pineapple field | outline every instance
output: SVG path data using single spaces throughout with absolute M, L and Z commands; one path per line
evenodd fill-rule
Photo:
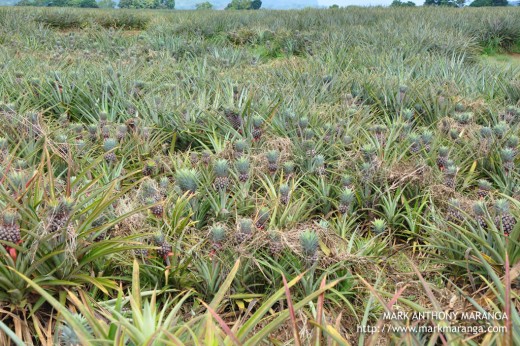
M 0 15 L 0 345 L 520 345 L 520 62 L 520 8 L 487 9 L 421 8 L 354 8 L 290 11 L 167 11 L 1 8 Z

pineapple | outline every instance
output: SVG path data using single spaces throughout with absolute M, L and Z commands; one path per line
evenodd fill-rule
M 250 164 L 248 159 L 244 157 L 242 157 L 237 160 L 235 164 L 236 169 L 238 173 L 238 178 L 240 182 L 246 182 L 249 178 Z
M 103 149 L 105 152 L 104 159 L 109 163 L 114 163 L 117 159 L 115 151 L 116 150 L 117 142 L 114 138 L 108 138 L 104 140 Z
M 158 204 L 150 207 L 150 210 L 153 215 L 158 218 L 162 217 L 164 212 L 164 207 L 162 204 Z M 156 198 L 152 197 L 150 197 L 146 199 L 145 202 L 147 205 L 151 205 L 157 202 Z
M 500 199 L 495 202 L 494 208 L 495 207 L 496 214 L 495 221 L 495 225 L 498 229 L 503 231 L 506 236 L 509 236 L 513 230 L 517 222 L 517 220 L 510 214 L 509 209 L 509 202 L 505 199 Z
M 12 243 L 17 244 L 21 241 L 20 228 L 18 221 L 19 216 L 17 213 L 7 210 L 2 215 L 0 227 L 0 241 L 3 241 Z
M 401 116 L 404 121 L 408 123 L 412 122 L 415 115 L 415 113 L 413 109 L 405 108 L 407 109 L 403 109 L 402 113 L 401 111 Z
M 414 133 L 410 133 L 408 137 L 408 139 L 410 143 L 410 151 L 412 154 L 416 154 L 420 151 L 421 147 L 421 139 L 418 135 Z
M 225 116 L 230 123 L 234 130 L 240 131 L 243 122 L 242 119 L 241 115 L 235 111 L 228 109 L 227 108 L 224 112 Z
M 288 184 L 284 183 L 280 186 L 279 190 L 280 196 L 280 203 L 284 205 L 286 205 L 289 203 L 290 195 L 290 188 Z
M 422 133 L 421 138 L 422 146 L 426 152 L 430 152 L 433 139 L 433 132 L 429 130 L 426 130 Z
M 262 128 L 264 120 L 263 118 L 259 116 L 255 116 L 253 119 L 253 126 L 252 135 L 254 140 L 257 141 L 261 138 L 262 134 Z
M 479 132 L 480 136 L 483 140 L 487 141 L 491 140 L 491 139 L 493 135 L 493 130 L 489 127 L 482 127 Z
M 270 150 L 266 155 L 266 156 L 268 163 L 268 169 L 271 174 L 275 174 L 278 169 L 278 166 L 279 152 L 275 150 Z
M 371 144 L 367 144 L 362 146 L 361 150 L 364 161 L 370 163 L 375 162 L 376 152 L 376 148 Z
M 190 162 L 192 166 L 192 167 L 196 167 L 199 161 L 199 156 L 197 152 L 191 152 L 190 155 Z
M 440 168 L 438 169 L 444 170 L 447 166 L 448 156 L 449 150 L 447 147 L 443 146 L 438 149 L 438 153 L 436 161 L 437 165 Z
M 303 132 L 303 136 L 304 140 L 309 140 L 313 139 L 314 135 L 315 135 L 314 131 L 310 128 L 305 128 Z
M 281 253 L 283 249 L 283 245 L 280 233 L 279 232 L 272 231 L 269 235 L 269 245 L 271 253 L 275 256 L 277 256 Z
M 128 127 L 124 124 L 120 124 L 122 125 L 118 125 L 116 135 L 116 139 L 117 137 L 118 141 L 122 141 L 126 136 L 128 132 Z
M 444 172 L 444 180 L 445 186 L 451 189 L 455 189 L 456 183 L 455 184 L 455 179 L 457 171 L 457 168 L 453 165 L 449 165 Z
M 491 183 L 484 179 L 480 179 L 478 182 L 478 189 L 477 194 L 480 199 L 482 199 L 488 196 L 490 191 L 491 191 L 492 187 Z
M 142 174 L 145 176 L 150 176 L 154 174 L 156 172 L 157 166 L 155 161 L 150 159 L 151 160 L 147 160 L 144 165 L 142 170 Z
M 214 170 L 216 177 L 214 182 L 214 186 L 216 190 L 222 191 L 226 191 L 229 185 L 229 168 L 228 161 L 224 159 L 217 160 L 214 166 Z
M 97 141 L 98 137 L 98 128 L 96 125 L 92 124 L 91 124 L 87 126 L 87 130 L 89 133 L 89 139 L 93 142 Z
M 316 145 L 314 141 L 312 140 L 305 140 L 303 143 L 303 148 L 305 152 L 306 157 L 309 158 L 313 158 L 316 154 Z
M 225 228 L 219 225 L 216 225 L 211 228 L 211 232 L 212 246 L 215 250 L 218 250 L 222 248 L 224 243 L 226 239 L 226 232 Z
M 498 139 L 503 139 L 508 131 L 509 130 L 509 126 L 505 122 L 501 121 L 493 127 L 493 131 L 495 135 Z
M 284 162 L 283 167 L 283 172 L 285 176 L 289 179 L 290 178 L 294 175 L 295 164 L 291 161 L 286 161 L 288 162 Z
M 67 135 L 61 134 L 56 136 L 56 142 L 58 147 L 58 151 L 63 155 L 67 155 L 69 151 Z
M 474 203 L 473 207 L 474 219 L 477 224 L 483 229 L 487 229 L 488 226 L 486 220 L 486 206 L 484 202 L 479 201 L 475 203 Z
M 99 114 L 99 124 L 101 128 L 105 126 L 107 124 L 108 120 L 108 113 L 104 111 L 101 111 Z
M 372 163 L 368 162 L 364 162 L 361 166 L 361 177 L 362 181 L 366 183 L 370 181 L 372 178 L 374 174 L 374 167 Z
M 181 169 L 177 171 L 175 178 L 176 178 L 176 182 L 181 191 L 184 193 L 189 192 L 187 193 L 193 194 L 197 191 L 198 187 L 198 177 L 196 171 L 192 169 Z
M 258 212 L 257 217 L 257 221 L 256 219 L 255 226 L 259 229 L 264 229 L 267 225 L 269 221 L 270 216 L 270 212 L 269 208 L 265 207 L 262 207 Z
M 314 165 L 313 163 L 314 168 L 314 172 L 319 176 L 325 176 L 326 174 L 326 172 L 324 164 L 325 159 L 323 155 L 317 155 L 314 159 Z
M 354 187 L 353 179 L 351 175 L 346 174 L 341 177 L 341 185 L 345 188 L 349 189 L 353 189 Z
M 449 201 L 449 203 L 447 211 L 447 219 L 449 222 L 456 223 L 463 221 L 463 216 L 461 212 L 460 213 L 461 207 L 460 203 L 457 199 L 453 198 L 452 197 Z
M 315 231 L 309 230 L 304 230 L 300 235 L 299 239 L 302 250 L 305 260 L 308 265 L 311 265 L 317 262 L 318 258 L 318 254 L 319 238 Z
M 459 102 L 455 106 L 455 112 L 460 113 L 465 112 L 466 108 L 465 105 Z
M 252 229 L 253 221 L 250 219 L 241 219 L 239 222 L 239 226 L 238 231 L 236 235 L 236 240 L 239 244 L 249 240 L 252 238 Z
M 168 262 L 168 257 L 172 256 L 172 252 L 173 250 L 172 245 L 168 243 L 165 239 L 165 236 L 161 233 L 159 233 L 154 236 L 154 244 L 159 247 L 157 250 L 157 255 L 163 259 L 164 260 Z
M 352 203 L 354 202 L 355 196 L 354 192 L 350 189 L 349 188 L 345 188 L 345 189 L 340 195 L 340 201 L 338 209 L 341 214 L 347 214 L 351 209 Z
M 0 137 L 0 162 L 6 159 L 9 153 L 8 141 L 6 138 Z
M 385 220 L 377 218 L 378 219 L 373 220 L 371 224 L 372 224 L 372 231 L 377 235 L 384 233 L 386 229 L 387 225 Z
M 209 150 L 205 150 L 204 152 L 203 150 L 201 161 L 202 159 L 203 164 L 207 166 L 211 163 L 211 157 L 212 155 L 210 151 Z
M 50 205 L 50 213 L 48 217 L 48 228 L 50 232 L 55 232 L 63 228 L 67 223 L 74 206 L 74 201 L 70 198 L 63 198 L 58 202 Z
M 344 146 L 348 147 L 349 146 L 352 144 L 353 140 L 352 136 L 345 134 L 342 138 L 342 142 Z
M 241 139 L 242 140 L 237 140 L 234 144 L 234 151 L 235 157 L 239 158 L 240 157 L 243 155 L 248 146 L 246 141 Z
M 303 116 L 298 121 L 299 132 L 300 136 L 303 135 L 303 131 L 309 126 L 309 120 L 307 117 Z
M 456 129 L 452 129 L 449 131 L 449 135 L 452 141 L 458 141 L 460 137 L 460 134 L 458 130 Z
M 500 155 L 502 160 L 502 165 L 505 172 L 508 173 L 514 170 L 515 166 L 514 164 L 514 160 L 515 154 L 513 150 L 509 148 L 505 148 L 500 151 Z
M 512 150 L 516 156 L 518 146 L 520 141 L 518 136 L 514 135 L 510 135 L 506 143 L 506 147 Z

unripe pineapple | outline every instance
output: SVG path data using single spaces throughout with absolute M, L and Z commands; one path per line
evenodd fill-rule
M 489 127 L 482 127 L 479 132 L 480 136 L 483 140 L 489 140 L 492 138 L 493 134 L 493 130 Z
M 506 236 L 509 236 L 513 230 L 517 222 L 517 220 L 510 214 L 509 209 L 509 202 L 505 199 L 500 199 L 495 202 L 494 208 L 495 206 L 496 215 L 495 220 L 495 225 L 498 229 L 503 231 Z
M 193 194 L 197 191 L 198 185 L 198 177 L 196 171 L 192 169 L 181 169 L 177 171 L 175 176 L 176 180 L 176 183 L 183 193 L 190 192 L 188 193 Z
M 242 123 L 243 121 L 241 115 L 237 112 L 230 109 L 226 109 L 224 112 L 226 118 L 230 123 L 233 128 L 234 129 L 238 131 L 241 129 Z
M 436 161 L 438 167 L 442 170 L 447 167 L 449 150 L 447 147 L 443 146 L 438 149 L 438 153 Z
M 345 134 L 342 138 L 342 143 L 347 147 L 351 145 L 353 141 L 353 140 L 352 136 Z
M 493 131 L 495 135 L 498 139 L 503 139 L 508 131 L 509 130 L 509 126 L 504 122 L 502 121 L 498 123 L 493 127 Z
M 288 162 L 284 162 L 283 167 L 283 171 L 284 175 L 288 178 L 291 178 L 294 174 L 295 165 L 294 162 L 290 161 L 286 161 Z
M 290 193 L 290 188 L 288 184 L 284 183 L 280 186 L 279 190 L 280 196 L 280 203 L 284 205 L 286 205 L 289 203 Z
M 341 177 L 341 185 L 345 188 L 349 189 L 353 189 L 354 185 L 353 179 L 351 175 L 347 174 L 346 174 Z
M 366 144 L 362 146 L 361 150 L 364 162 L 374 162 L 375 160 L 376 152 L 376 148 L 371 144 Z
M 460 113 L 465 112 L 466 108 L 465 105 L 459 102 L 455 106 L 455 112 L 456 112 Z
M 345 188 L 342 192 L 339 197 L 340 200 L 338 209 L 341 214 L 345 214 L 349 212 L 353 203 L 355 198 L 355 194 L 354 193 L 351 189 L 347 188 Z
M 154 244 L 159 247 L 157 250 L 157 255 L 165 260 L 167 260 L 169 256 L 171 256 L 173 250 L 172 245 L 167 242 L 164 235 L 161 233 L 159 233 L 154 236 Z
M 20 227 L 18 223 L 19 215 L 15 212 L 7 210 L 3 212 L 0 227 L 0 241 L 4 241 L 9 242 L 16 244 L 20 242 L 21 238 L 20 231 Z
M 59 202 L 50 204 L 50 208 L 48 218 L 48 228 L 50 232 L 54 232 L 62 229 L 66 225 L 74 207 L 74 200 L 71 198 L 62 198 Z
M 81 139 L 82 137 L 83 125 L 78 123 L 71 123 L 70 126 L 71 130 L 74 132 L 76 139 Z
M 448 166 L 444 172 L 444 182 L 446 187 L 453 189 L 455 189 L 456 184 L 455 183 L 455 179 L 457 171 L 457 169 L 455 166 L 451 165 L 449 166 Z
M 120 124 L 122 125 L 118 125 L 117 129 L 116 136 L 119 141 L 122 141 L 126 136 L 128 132 L 128 129 L 126 125 L 124 124 Z
M 250 219 L 241 219 L 239 222 L 239 226 L 238 231 L 236 235 L 236 240 L 238 243 L 242 243 L 251 239 L 252 237 L 252 231 L 253 221 Z
M 305 140 L 303 143 L 303 148 L 305 152 L 306 157 L 312 159 L 316 154 L 316 145 L 314 141 L 312 140 Z
M 420 151 L 421 147 L 421 139 L 418 135 L 414 133 L 410 133 L 408 137 L 408 138 L 410 145 L 410 151 L 412 154 L 416 154 Z
M 267 225 L 269 221 L 270 216 L 270 212 L 269 208 L 265 207 L 262 207 L 258 212 L 257 217 L 257 221 L 256 219 L 255 226 L 259 229 L 264 229 Z
M 315 231 L 310 230 L 306 230 L 301 233 L 299 238 L 301 247 L 302 248 L 302 252 L 306 261 L 308 265 L 312 265 L 318 260 L 318 254 L 319 238 Z
M 271 174 L 275 174 L 278 169 L 278 166 L 279 152 L 275 150 L 270 150 L 266 155 L 266 156 L 268 163 L 268 169 Z
M 253 126 L 252 135 L 254 140 L 256 141 L 260 139 L 262 135 L 262 128 L 264 120 L 263 118 L 259 116 L 255 116 L 253 119 Z
M 464 112 L 455 115 L 455 119 L 459 125 L 466 125 L 470 123 L 473 119 L 474 115 L 472 112 Z
M 155 197 L 148 197 L 145 201 L 146 205 L 152 205 L 150 208 L 151 213 L 156 217 L 159 218 L 163 216 L 164 208 L 162 204 L 160 204 L 154 205 L 152 204 L 155 204 L 157 201 Z
M 271 252 L 274 256 L 278 256 L 282 251 L 283 249 L 283 245 L 280 233 L 279 232 L 272 231 L 269 235 L 269 247 Z
M 151 159 L 150 159 L 145 162 L 145 163 L 142 170 L 142 174 L 145 176 L 150 176 L 156 173 L 157 165 L 155 161 Z
M 236 169 L 238 173 L 238 178 L 240 182 L 246 182 L 249 178 L 250 164 L 248 159 L 244 157 L 242 157 L 237 160 L 235 164 Z
M 482 199 L 488 196 L 489 192 L 491 191 L 492 187 L 491 183 L 484 179 L 480 179 L 478 182 L 478 189 L 477 193 L 478 197 Z
M 488 226 L 486 220 L 486 206 L 484 202 L 479 201 L 475 203 L 474 202 L 473 208 L 474 218 L 476 223 L 483 229 L 487 229 Z
M 324 166 L 325 159 L 323 155 L 318 155 L 314 158 L 314 162 L 313 164 L 314 168 L 314 172 L 319 176 L 324 176 L 326 175 L 325 164 Z
M 239 139 L 241 140 L 237 140 L 234 144 L 234 147 L 235 157 L 239 158 L 240 157 L 244 154 L 245 150 L 247 150 L 248 146 L 247 142 L 245 140 Z
M 407 109 L 403 109 L 403 112 L 402 110 L 401 115 L 404 121 L 408 122 L 412 122 L 414 117 L 415 113 L 413 109 L 405 108 Z
M 192 166 L 192 167 L 196 167 L 199 161 L 199 156 L 197 152 L 191 152 L 189 158 L 190 158 L 190 162 Z
M 303 137 L 305 140 L 309 140 L 313 139 L 313 138 L 315 134 L 314 132 L 311 128 L 307 128 L 303 130 Z
M 500 151 L 500 157 L 501 155 L 503 169 L 508 173 L 514 170 L 514 160 L 515 154 L 513 150 L 509 148 L 505 148 Z
M 98 137 L 98 128 L 96 125 L 92 124 L 91 124 L 87 126 L 87 129 L 89 133 L 89 139 L 93 142 L 97 141 Z
M 426 130 L 422 133 L 421 138 L 422 145 L 426 152 L 430 152 L 433 139 L 433 132 L 429 130 Z
M 117 146 L 117 141 L 112 138 L 108 138 L 104 140 L 103 149 L 105 152 L 104 159 L 109 163 L 114 163 L 117 159 L 115 151 Z
M 211 232 L 212 245 L 215 250 L 217 250 L 221 249 L 226 239 L 226 232 L 225 228 L 219 225 L 217 225 L 212 227 Z
M 147 204 L 153 204 L 160 200 L 159 191 L 157 185 L 155 181 L 149 178 L 147 178 L 141 183 L 140 192 L 139 190 L 140 195 L 139 196 L 144 203 Z M 153 200 L 149 203 L 145 202 L 149 199 Z
M 162 196 L 165 197 L 168 195 L 168 191 L 170 186 L 170 181 L 168 177 L 163 176 L 163 177 L 160 178 L 159 183 L 159 190 Z
M 462 213 L 460 212 L 461 208 L 460 202 L 456 199 L 452 197 L 449 201 L 449 203 L 447 211 L 447 219 L 449 222 L 458 223 L 464 220 Z
M 449 131 L 449 135 L 452 141 L 458 141 L 460 137 L 460 134 L 458 130 L 456 129 L 452 129 Z
M 229 168 L 228 161 L 224 159 L 217 160 L 214 166 L 214 170 L 216 177 L 214 182 L 214 186 L 216 190 L 223 191 L 227 190 L 227 189 L 229 185 Z
M 67 136 L 63 134 L 60 134 L 56 136 L 56 143 L 58 147 L 59 152 L 63 155 L 67 155 L 69 151 L 68 140 Z
M 384 233 L 386 230 L 387 225 L 385 220 L 381 219 L 378 218 L 378 219 L 373 220 L 371 224 L 372 224 L 372 231 L 377 235 Z

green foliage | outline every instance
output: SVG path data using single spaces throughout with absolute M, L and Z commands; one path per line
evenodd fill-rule
M 393 7 L 415 7 L 416 5 L 414 2 L 410 1 L 405 2 L 400 0 L 393 0 L 393 1 L 390 6 Z
M 508 6 L 509 2 L 508 0 L 476 0 L 472 2 L 471 3 L 469 6 L 474 7 L 479 7 L 498 6 Z
M 135 9 L 175 9 L 175 0 L 121 0 L 118 5 L 120 8 Z
M 262 2 L 261 0 L 233 0 L 226 6 L 225 10 L 257 10 L 261 8 Z
M 209 10 L 213 9 L 213 4 L 207 1 L 206 2 L 198 3 L 195 5 L 197 10 Z

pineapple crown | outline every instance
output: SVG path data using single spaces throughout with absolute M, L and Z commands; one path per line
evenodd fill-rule
M 108 113 L 105 111 L 101 111 L 99 114 L 99 120 L 103 121 L 107 121 L 108 117 Z
M 272 164 L 276 164 L 278 160 L 279 156 L 279 152 L 276 150 L 269 150 L 271 151 L 267 152 L 266 157 L 269 163 Z
M 340 195 L 340 203 L 344 205 L 350 205 L 354 201 L 355 195 L 354 193 L 351 189 L 345 188 Z
M 373 167 L 373 164 L 370 162 L 363 162 L 361 166 L 361 171 L 363 172 L 367 172 L 367 173 L 372 171 Z
M 493 131 L 497 137 L 502 138 L 508 130 L 508 126 L 506 122 L 501 121 L 493 127 Z
M 325 161 L 325 160 L 324 156 L 320 154 L 321 155 L 317 155 L 314 159 L 314 165 L 317 167 L 323 166 Z
M 484 138 L 490 138 L 492 136 L 493 132 L 493 130 L 489 127 L 482 127 L 480 130 L 480 136 Z
M 239 140 L 238 140 L 234 143 L 234 147 L 235 151 L 240 152 L 240 153 L 245 151 L 248 147 L 248 145 L 246 141 L 242 139 Z
M 420 136 L 418 134 L 414 133 L 410 133 L 408 136 L 408 139 L 411 144 L 419 144 L 419 143 L 421 140 Z
M 154 197 L 146 197 L 144 201 L 144 204 L 147 205 L 152 205 L 157 202 L 156 201 Z
M 310 128 L 305 128 L 303 132 L 303 135 L 304 139 L 309 140 L 313 138 L 315 134 L 313 130 Z
M 154 169 L 157 165 L 157 163 L 152 159 L 148 159 L 145 163 L 145 167 L 149 169 Z
M 303 142 L 303 146 L 304 150 L 313 150 L 315 147 L 315 142 L 312 140 L 306 140 Z
M 211 233 L 212 241 L 215 243 L 219 243 L 225 240 L 226 236 L 226 231 L 224 227 L 220 225 L 216 225 L 211 228 Z
M 290 190 L 290 188 L 288 184 L 287 183 L 283 183 L 282 186 L 281 184 L 279 190 L 281 195 L 287 196 L 289 194 Z
M 107 152 L 112 150 L 117 147 L 117 142 L 115 139 L 111 138 L 106 138 L 103 144 L 103 148 L 105 152 Z
M 98 128 L 97 126 L 93 124 L 89 124 L 87 127 L 88 132 L 92 135 L 93 135 L 97 134 Z
M 155 181 L 151 179 L 148 178 L 143 181 L 141 185 L 141 193 L 144 199 L 152 198 L 156 196 L 157 194 L 157 186 Z
M 457 170 L 456 166 L 452 165 L 448 165 L 448 166 L 445 171 L 445 175 L 448 176 L 455 176 L 457 172 Z
M 500 155 L 501 157 L 504 162 L 510 162 L 514 160 L 515 152 L 510 148 L 503 148 L 502 150 L 501 148 Z
M 511 115 L 520 115 L 520 109 L 517 107 L 513 105 L 511 105 L 506 107 L 506 113 L 510 114 Z
M 128 130 L 128 128 L 125 124 L 121 124 L 117 126 L 117 130 L 119 133 L 126 134 Z
M 315 231 L 310 230 L 306 230 L 301 233 L 299 238 L 303 253 L 307 256 L 313 256 L 317 251 L 319 243 L 319 238 Z
M 251 219 L 247 218 L 245 219 L 241 219 L 239 222 L 239 229 L 241 233 L 247 234 L 251 234 L 252 232 L 252 228 L 253 222 Z
M 482 190 L 488 191 L 492 189 L 492 186 L 490 182 L 484 179 L 480 179 L 479 181 L 478 179 L 478 188 Z
M 13 225 L 17 222 L 19 218 L 19 214 L 17 212 L 8 210 L 4 212 L 2 216 L 2 221 L 4 225 Z
M 227 177 L 229 172 L 229 165 L 227 160 L 223 159 L 220 159 L 216 161 L 214 165 L 214 171 L 216 176 L 219 177 L 224 178 L 222 177 Z
M 430 144 L 432 142 L 433 138 L 433 132 L 429 130 L 426 130 L 422 133 L 421 138 L 422 142 L 426 144 Z
M 28 166 L 28 164 L 26 160 L 22 159 L 17 159 L 15 162 L 15 168 L 18 169 L 26 169 Z
M 283 172 L 286 174 L 292 174 L 294 171 L 295 166 L 294 162 L 290 161 L 288 161 L 283 164 Z
M 408 86 L 404 85 L 400 85 L 399 88 L 399 92 L 402 93 L 406 93 L 408 90 Z
M 161 189 L 167 189 L 169 186 L 170 181 L 168 177 L 163 176 L 163 177 L 160 178 L 159 185 Z
M 13 187 L 20 189 L 26 184 L 27 180 L 27 178 L 26 174 L 22 171 L 11 171 L 8 176 L 8 179 Z
M 413 119 L 414 115 L 414 110 L 410 109 L 406 108 L 408 109 L 404 109 L 401 114 L 405 121 L 411 121 Z
M 505 199 L 500 199 L 495 202 L 494 207 L 497 213 L 500 214 L 505 214 L 509 213 L 509 202 Z
M 366 161 L 370 161 L 375 154 L 376 153 L 376 149 L 371 143 L 363 145 L 361 149 L 362 153 L 363 156 Z
M 8 140 L 6 138 L 0 137 L 0 150 L 7 150 L 8 146 Z
M 159 232 L 154 235 L 153 240 L 155 245 L 162 245 L 165 241 L 165 237 L 163 233 L 161 232 Z
M 386 228 L 386 221 L 378 218 L 372 221 L 372 229 L 376 234 L 380 234 L 384 232 Z
M 351 175 L 346 174 L 341 177 L 341 184 L 344 186 L 348 186 L 352 184 L 353 183 L 353 179 Z
M 518 147 L 520 140 L 519 142 L 519 137 L 515 135 L 510 135 L 506 143 L 507 147 L 511 148 L 515 149 L 514 148 Z
M 474 116 L 472 112 L 464 112 L 462 113 L 456 114 L 455 119 L 459 124 L 465 125 L 469 123 L 473 118 Z
M 56 142 L 60 144 L 68 142 L 67 141 L 67 136 L 64 134 L 58 134 L 55 138 Z
M 309 119 L 306 117 L 304 116 L 300 118 L 298 122 L 299 127 L 303 129 L 307 127 L 309 124 Z
M 73 132 L 77 133 L 75 134 L 79 134 L 81 133 L 83 129 L 83 125 L 78 123 L 74 123 L 70 125 L 71 128 Z
M 455 112 L 459 112 L 460 113 L 465 111 L 466 109 L 465 105 L 459 102 L 455 106 Z
M 191 169 L 179 169 L 176 174 L 176 180 L 177 184 L 181 190 L 181 191 L 186 192 L 195 193 L 198 187 L 198 177 L 196 171 Z
M 451 208 L 460 209 L 461 207 L 460 201 L 459 200 L 454 198 L 450 198 L 449 202 L 448 203 Z
M 64 197 L 66 198 L 62 198 L 58 204 L 58 206 L 59 212 L 65 215 L 69 215 L 72 211 L 75 203 L 73 199 L 69 197 Z
M 485 213 L 486 207 L 485 203 L 481 201 L 478 201 L 474 203 L 472 208 L 475 215 L 479 216 L 483 216 Z
M 264 223 L 268 220 L 270 216 L 270 212 L 269 208 L 265 207 L 263 207 L 259 210 L 258 215 L 258 220 L 260 223 Z
M 241 158 L 237 160 L 235 164 L 237 171 L 241 174 L 246 174 L 249 172 L 250 166 L 249 160 L 246 158 Z
M 258 116 L 254 116 L 253 119 L 253 126 L 256 128 L 258 128 L 262 126 L 264 122 L 264 119 L 262 117 Z
M 444 146 L 443 146 L 438 149 L 438 155 L 441 157 L 447 157 L 449 152 L 449 148 Z
M 60 124 L 64 125 L 68 123 L 69 119 L 68 120 L 68 116 L 67 114 L 64 114 L 60 115 L 60 116 L 58 120 Z
M 460 134 L 458 130 L 456 129 L 451 129 L 449 133 L 450 134 L 450 138 L 453 140 L 457 140 L 459 138 Z
M 276 242 L 280 242 L 281 240 L 281 236 L 279 231 L 272 231 L 270 232 L 269 233 L 269 237 L 271 241 Z
M 353 141 L 353 140 L 352 136 L 348 135 L 344 135 L 342 138 L 343 144 L 346 145 L 350 145 Z

